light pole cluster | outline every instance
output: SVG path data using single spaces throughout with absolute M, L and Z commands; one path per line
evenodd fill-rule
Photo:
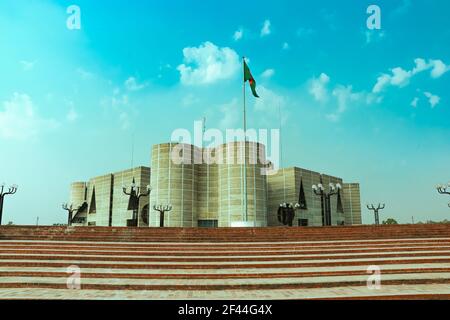
M 338 194 L 342 187 L 339 183 L 335 184 L 333 183 L 329 183 L 329 188 L 328 193 L 325 189 L 322 183 L 312 186 L 313 192 L 317 195 L 321 197 L 322 215 L 322 221 L 324 226 L 331 226 L 331 196 Z
M 133 215 L 131 220 L 130 223 L 132 226 L 138 226 L 138 216 L 139 204 L 141 197 L 148 196 L 150 195 L 151 189 L 150 185 L 146 185 L 146 190 L 142 193 L 140 187 L 136 185 L 134 177 L 130 189 L 129 193 L 126 187 L 123 187 L 123 193 L 131 197 L 129 199 L 128 210 L 133 210 Z
M 13 185 L 8 188 L 6 192 L 5 185 L 4 183 L 0 185 L 0 226 L 2 222 L 3 207 L 4 199 L 4 197 L 7 195 L 11 195 L 16 193 L 18 188 L 18 186 L 17 185 Z
M 68 212 L 68 221 L 67 225 L 70 227 L 73 219 L 74 213 L 76 214 L 76 213 L 79 209 L 80 208 L 76 209 L 73 208 L 73 204 L 70 204 L 70 207 L 67 203 L 63 203 L 62 205 L 62 209 Z
M 379 222 L 379 210 L 383 210 L 385 208 L 385 204 L 381 205 L 380 203 L 376 208 L 372 203 L 370 206 L 367 203 L 367 208 L 374 211 L 375 219 L 375 224 L 377 225 L 381 224 Z
M 441 194 L 445 194 L 450 195 L 450 181 L 447 185 L 443 184 L 440 184 L 436 186 L 437 191 Z M 448 205 L 450 208 L 450 203 Z
M 292 203 L 282 203 L 279 205 L 278 214 L 277 212 L 278 221 L 284 225 L 291 226 L 293 226 L 293 221 L 295 217 L 295 210 L 296 210 L 300 208 L 300 204 L 296 203 L 295 205 Z
M 166 212 L 170 212 L 172 209 L 172 205 L 168 204 L 166 205 L 154 205 L 153 208 L 156 211 L 160 212 L 160 227 L 164 227 L 164 217 Z

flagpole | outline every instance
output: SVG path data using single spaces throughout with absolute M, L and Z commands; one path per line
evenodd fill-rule
M 246 150 L 246 133 L 247 129 L 246 120 L 246 103 L 245 82 L 245 57 L 242 58 L 243 64 L 243 113 L 244 141 L 244 179 L 243 183 L 244 195 L 244 221 L 247 222 L 248 220 L 247 193 L 247 181 Z
M 283 155 L 282 142 L 283 144 L 282 135 L 282 118 L 281 107 L 280 102 L 278 106 L 279 112 L 279 126 L 280 144 L 280 168 L 283 168 Z

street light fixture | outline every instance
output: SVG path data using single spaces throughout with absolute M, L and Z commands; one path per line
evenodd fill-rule
M 447 185 L 443 184 L 445 185 L 440 184 L 436 186 L 436 188 L 438 192 L 438 193 L 442 194 L 446 194 L 450 195 L 450 181 Z M 448 205 L 450 208 L 450 203 Z
M 342 187 L 340 183 L 335 184 L 333 183 L 329 183 L 329 190 L 327 193 L 322 183 L 317 184 L 312 186 L 313 192 L 317 195 L 321 197 L 321 200 L 323 223 L 324 226 L 331 226 L 331 196 L 338 194 Z
M 291 226 L 293 226 L 293 221 L 295 217 L 295 211 L 301 208 L 300 204 L 298 203 L 295 204 L 291 203 L 282 203 L 279 205 L 278 214 L 277 212 L 278 221 L 284 225 Z
M 385 209 L 385 204 L 381 205 L 380 203 L 376 208 L 372 203 L 370 206 L 368 204 L 366 205 L 369 210 L 373 210 L 374 211 L 375 219 L 375 224 L 377 225 L 381 224 L 379 222 L 379 210 L 381 210 Z
M 172 209 L 172 205 L 168 204 L 166 205 L 154 205 L 153 208 L 156 211 L 160 212 L 160 226 L 161 228 L 164 227 L 164 217 L 166 212 L 170 212 Z
M 442 194 L 446 194 L 450 195 L 450 181 L 447 185 L 443 184 L 442 186 L 442 184 L 438 184 L 436 187 L 436 188 L 438 192 L 438 193 Z
M 131 220 L 132 221 L 128 220 L 128 226 L 138 226 L 138 217 L 139 205 L 141 197 L 149 196 L 152 190 L 149 184 L 146 186 L 146 190 L 142 193 L 140 187 L 136 185 L 134 177 L 132 183 L 130 187 L 130 192 L 128 192 L 126 187 L 124 185 L 123 189 L 123 193 L 126 195 L 130 196 L 128 208 L 128 210 L 133 210 L 133 215 Z
M 70 207 L 67 203 L 63 203 L 62 205 L 62 209 L 68 212 L 68 221 L 67 225 L 70 226 L 72 222 L 74 213 L 77 214 L 75 213 L 79 210 L 73 208 L 73 204 L 70 204 Z
M 14 184 L 8 188 L 8 191 L 5 191 L 5 183 L 2 183 L 0 186 L 0 226 L 2 222 L 3 207 L 4 199 L 4 197 L 7 195 L 11 195 L 16 193 L 18 188 L 18 186 Z

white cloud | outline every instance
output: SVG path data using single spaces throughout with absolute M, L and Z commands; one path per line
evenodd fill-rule
M 386 74 L 383 74 L 377 78 L 377 82 L 373 88 L 372 91 L 374 93 L 378 93 L 382 91 L 390 82 L 391 78 L 390 76 Z
M 374 93 L 378 93 L 390 85 L 400 87 L 404 87 L 408 85 L 412 77 L 420 73 L 425 71 L 430 70 L 430 76 L 435 79 L 439 78 L 443 75 L 450 70 L 450 66 L 446 65 L 442 60 L 437 60 L 429 59 L 428 62 L 425 59 L 419 58 L 414 59 L 415 65 L 413 69 L 409 71 L 402 68 L 398 67 L 391 69 L 391 74 L 383 74 L 377 78 L 377 81 L 375 85 L 372 90 Z
M 357 101 L 362 98 L 362 94 L 353 92 L 353 90 L 352 86 L 345 86 L 339 85 L 333 90 L 332 94 L 336 99 L 338 107 L 337 111 L 338 113 L 342 113 L 346 111 L 348 107 L 349 103 L 356 101 Z
M 434 78 L 438 78 L 440 77 L 448 71 L 450 70 L 450 66 L 448 66 L 440 60 L 430 60 L 430 64 L 432 68 L 431 72 L 431 76 Z
M 412 71 L 407 71 L 399 67 L 397 67 L 392 69 L 392 75 L 390 80 L 390 84 L 394 86 L 403 87 L 409 84 L 410 79 L 412 75 Z
M 284 109 L 286 103 L 286 99 L 282 96 L 264 86 L 260 85 L 258 88 L 258 92 L 261 98 L 254 100 L 254 108 L 255 114 L 258 114 L 257 120 L 258 118 L 259 124 L 263 127 L 274 127 L 272 126 L 279 127 L 279 108 Z M 287 112 L 283 111 L 282 114 L 282 122 L 285 122 L 287 120 L 288 116 Z
M 310 81 L 309 92 L 310 94 L 314 96 L 315 100 L 322 102 L 326 101 L 328 97 L 328 92 L 326 87 L 330 80 L 329 76 L 322 72 L 319 78 L 314 78 Z
M 263 24 L 263 26 L 261 30 L 260 35 L 262 37 L 269 35 L 271 32 L 271 24 L 270 20 L 265 20 Z
M 231 102 L 220 106 L 219 107 L 220 112 L 222 116 L 221 115 L 221 119 L 219 122 L 219 127 L 223 130 L 230 129 L 234 129 L 238 126 L 238 122 L 240 119 L 240 111 L 241 109 L 239 108 L 238 99 L 234 98 Z
M 343 85 L 338 85 L 333 89 L 332 94 L 333 99 L 332 102 L 333 106 L 337 105 L 337 109 L 332 113 L 325 115 L 326 119 L 332 122 L 338 122 L 343 114 L 347 111 L 353 107 L 360 105 L 370 105 L 374 103 L 381 103 L 382 98 L 375 95 L 371 93 L 363 92 L 365 91 L 357 92 L 353 91 L 353 87 L 350 85 L 345 86 Z
M 285 50 L 286 50 L 290 49 L 290 45 L 286 42 L 285 41 L 282 45 L 282 49 Z
M 426 70 L 428 68 L 428 64 L 427 63 L 424 59 L 420 58 L 418 58 L 414 60 L 414 61 L 416 65 L 412 70 L 413 74 L 416 74 Z
M 25 61 L 27 60 L 21 60 L 20 63 L 21 64 L 24 71 L 30 71 L 34 68 L 35 62 Z
M 184 64 L 179 65 L 177 68 L 180 73 L 180 79 L 182 84 L 187 85 L 201 85 L 210 84 L 220 80 L 228 79 L 236 75 L 240 68 L 239 56 L 233 49 L 226 47 L 220 48 L 210 42 L 206 42 L 198 47 L 188 47 L 183 49 L 184 60 Z
M 436 95 L 434 95 L 429 92 L 424 92 L 424 95 L 427 97 L 431 107 L 434 108 L 440 101 L 440 97 Z
M 266 69 L 261 75 L 262 78 L 268 79 L 272 77 L 275 73 L 275 70 L 273 69 Z
M 373 93 L 378 93 L 385 89 L 387 86 L 392 85 L 390 86 L 404 87 L 408 85 L 412 76 L 414 75 L 413 71 L 407 71 L 399 67 L 391 69 L 391 75 L 387 74 L 383 74 L 377 78 L 377 81 L 375 85 L 372 90 Z
M 330 82 L 330 78 L 327 74 L 323 73 L 318 78 L 314 78 L 309 81 L 309 92 L 313 97 L 317 101 L 324 103 L 325 107 L 330 108 L 334 108 L 334 111 L 325 115 L 326 119 L 332 122 L 338 122 L 343 114 L 352 108 L 359 105 L 370 105 L 376 103 L 381 103 L 382 97 L 379 96 L 370 92 L 360 91 L 354 91 L 352 85 L 346 85 L 338 84 L 334 86 L 329 91 L 328 87 Z
M 415 97 L 412 101 L 410 105 L 414 108 L 417 108 L 419 99 L 418 97 Z
M 241 38 L 242 40 L 243 34 L 243 29 L 241 28 L 237 30 L 236 30 L 233 35 L 233 39 L 236 41 L 240 40 Z
M 144 88 L 148 85 L 147 83 L 139 84 L 136 79 L 135 77 L 129 77 L 124 83 L 127 90 L 132 91 L 138 91 Z
M 73 122 L 77 120 L 79 116 L 78 115 L 74 108 L 71 108 L 66 116 L 66 118 L 69 122 Z
M 124 94 L 121 94 L 121 90 L 118 88 L 114 88 L 112 96 L 104 97 L 100 102 L 102 106 L 109 107 L 109 106 L 114 107 L 122 107 L 128 105 L 129 101 L 128 95 Z
M 0 111 L 0 138 L 20 140 L 26 140 L 30 138 L 33 138 L 43 131 L 56 128 L 58 124 L 55 120 L 42 118 L 36 113 L 36 109 L 30 97 L 26 94 L 14 93 L 10 100 L 3 102 L 4 111 Z
M 437 60 L 429 59 L 428 63 L 424 59 L 420 58 L 415 59 L 415 61 L 416 66 L 412 71 L 414 75 L 427 70 L 430 69 L 430 76 L 433 78 L 439 78 L 443 75 L 450 70 L 450 65 L 446 65 L 442 60 Z
M 338 122 L 340 119 L 340 115 L 336 113 L 333 113 L 325 115 L 325 118 L 331 122 Z

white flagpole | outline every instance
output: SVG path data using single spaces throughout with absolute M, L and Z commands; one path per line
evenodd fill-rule
M 244 70 L 243 79 L 243 119 L 244 125 L 243 123 L 244 129 L 244 177 L 243 185 L 244 193 L 244 221 L 247 222 L 248 220 L 248 216 L 247 195 L 247 180 L 246 149 L 246 135 L 247 131 L 246 118 L 246 103 L 245 82 L 245 57 L 242 58 L 243 62 L 243 72 Z

